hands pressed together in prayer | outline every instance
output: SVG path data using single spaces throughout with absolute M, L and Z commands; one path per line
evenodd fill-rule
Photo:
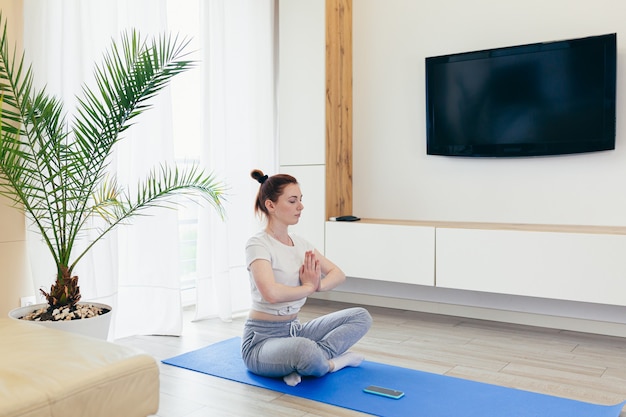
M 320 287 L 321 277 L 321 269 L 320 262 L 315 255 L 314 251 L 306 251 L 305 256 L 304 262 L 300 269 L 299 274 L 301 285 L 311 287 L 313 293 L 318 291 Z

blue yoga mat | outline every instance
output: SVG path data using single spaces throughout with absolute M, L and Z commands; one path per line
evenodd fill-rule
M 476 417 L 618 417 L 626 402 L 610 406 L 600 405 L 477 382 L 373 362 L 365 361 L 359 367 L 347 368 L 320 378 L 305 378 L 295 387 L 288 386 L 279 378 L 267 378 L 250 373 L 244 366 L 240 353 L 241 339 L 237 337 L 165 360 L 163 363 L 287 394 L 379 416 Z M 405 396 L 397 400 L 364 393 L 362 389 L 369 385 L 377 385 L 403 391 Z

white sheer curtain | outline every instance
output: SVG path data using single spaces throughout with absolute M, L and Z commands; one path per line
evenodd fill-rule
M 210 0 L 198 2 L 200 25 L 204 30 L 200 40 L 201 80 L 200 86 L 204 99 L 199 103 L 201 118 L 187 120 L 201 133 L 203 153 L 199 159 L 230 186 L 226 221 L 219 220 L 211 208 L 203 209 L 199 218 L 198 245 L 197 318 L 219 315 L 225 320 L 235 311 L 247 308 L 249 298 L 243 256 L 243 245 L 248 235 L 258 226 L 252 215 L 252 201 L 257 188 L 247 173 L 257 166 L 271 171 L 275 164 L 274 0 Z M 178 269 L 178 233 L 176 212 L 164 210 L 136 220 L 132 226 L 121 228 L 96 247 L 89 259 L 82 260 L 75 272 L 79 275 L 83 299 L 113 304 L 115 314 L 111 339 L 134 334 L 155 334 L 180 335 L 182 330 L 182 315 Z M 25 47 L 39 82 L 65 101 L 70 112 L 82 82 L 90 82 L 94 62 L 100 62 L 102 53 L 123 30 L 136 27 L 144 36 L 161 34 L 167 29 L 167 0 L 47 0 L 24 0 Z M 175 158 L 170 91 L 160 94 L 154 104 L 125 135 L 116 151 L 115 167 L 121 184 L 133 184 L 157 163 Z M 49 287 L 51 277 L 43 254 L 30 256 L 36 288 Z
M 205 213 L 199 218 L 200 226 L 198 249 L 198 274 L 196 282 L 196 319 L 218 316 L 227 321 L 233 312 L 245 310 L 249 307 L 249 291 L 248 276 L 245 266 L 244 246 L 247 239 L 259 226 L 253 215 L 253 201 L 259 186 L 248 175 L 253 168 L 260 168 L 271 173 L 275 170 L 276 138 L 275 61 L 276 52 L 275 43 L 275 0 L 215 0 L 202 3 L 203 29 L 201 36 L 203 47 L 202 69 L 205 82 L 203 90 L 203 160 L 227 178 L 230 188 L 226 222 L 219 221 L 214 216 L 209 219 Z

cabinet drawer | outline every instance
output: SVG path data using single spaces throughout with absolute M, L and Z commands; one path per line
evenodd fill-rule
M 328 221 L 326 225 L 326 256 L 344 270 L 347 276 L 385 281 L 434 286 L 434 243 L 435 231 L 434 227 L 406 226 L 352 222 L 336 222 Z
M 451 288 L 506 294 L 617 305 L 626 305 L 626 264 L 623 257 L 626 252 L 626 236 L 620 235 L 521 231 L 452 229 L 437 229 L 437 286 Z

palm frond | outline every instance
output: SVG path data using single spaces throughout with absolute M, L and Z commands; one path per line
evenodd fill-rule
M 162 164 L 158 169 L 153 169 L 146 179 L 138 184 L 137 190 L 133 197 L 119 188 L 115 179 L 103 182 L 99 190 L 94 194 L 92 212 L 99 215 L 106 223 L 106 227 L 100 230 L 97 237 L 75 260 L 70 267 L 70 271 L 74 266 L 91 248 L 95 244 L 118 225 L 129 222 L 132 218 L 144 214 L 148 209 L 161 208 L 175 208 L 179 203 L 176 198 L 180 196 L 194 197 L 198 196 L 210 204 L 223 219 L 225 214 L 223 204 L 226 199 L 226 186 L 218 180 L 213 173 L 208 173 L 196 164 L 182 169 L 175 165 Z
M 89 249 L 115 227 L 150 208 L 176 205 L 175 195 L 196 195 L 206 200 L 223 216 L 224 187 L 215 177 L 196 166 L 182 170 L 164 165 L 150 174 L 132 198 L 121 189 L 107 171 L 113 148 L 138 115 L 151 107 L 150 100 L 175 76 L 191 68 L 194 63 L 186 58 L 187 39 L 163 35 L 147 42 L 135 31 L 124 32 L 119 43 L 114 42 L 94 71 L 95 88 L 83 87 L 73 121 L 66 120 L 63 103 L 46 92 L 45 87 L 39 91 L 34 90 L 32 68 L 25 65 L 24 55 L 10 50 L 7 35 L 7 24 L 0 11 L 2 30 L 0 37 L 0 97 L 2 108 L 0 115 L 0 192 L 26 213 L 39 230 L 57 265 L 57 281 L 47 301 L 57 303 L 59 291 L 73 295 L 61 298 L 69 303 L 76 302 L 81 294 L 68 288 L 77 282 L 71 271 Z M 73 254 L 75 243 L 93 215 L 105 219 L 105 226 L 100 229 L 86 250 L 77 255 Z

